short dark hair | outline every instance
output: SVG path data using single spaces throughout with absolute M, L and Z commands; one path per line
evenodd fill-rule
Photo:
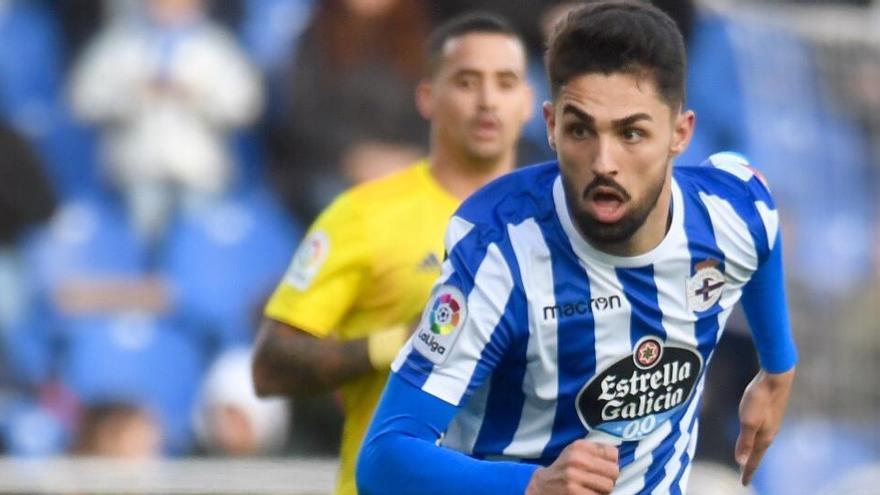
M 429 37 L 427 45 L 429 74 L 434 74 L 440 66 L 444 47 L 449 40 L 469 34 L 476 33 L 501 34 L 516 39 L 525 48 L 525 42 L 523 37 L 506 18 L 493 13 L 478 11 L 459 15 L 449 19 L 434 29 Z
M 657 90 L 664 101 L 674 108 L 682 104 L 685 98 L 686 54 L 682 36 L 674 21 L 659 9 L 647 3 L 634 0 L 621 0 L 590 3 L 571 11 L 558 25 L 549 42 L 545 57 L 545 63 L 553 97 L 557 97 L 560 87 L 573 78 L 582 74 L 623 72 L 653 77 Z

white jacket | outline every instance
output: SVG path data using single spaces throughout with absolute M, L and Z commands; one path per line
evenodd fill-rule
M 71 80 L 72 103 L 79 117 L 104 127 L 107 158 L 115 179 L 123 184 L 148 180 L 166 180 L 201 192 L 214 193 L 221 192 L 231 180 L 233 169 L 228 155 L 226 139 L 228 130 L 254 122 L 262 105 L 262 89 L 258 75 L 232 37 L 213 23 L 202 20 L 189 27 L 171 31 L 135 22 L 120 22 L 108 28 L 93 41 L 76 67 Z

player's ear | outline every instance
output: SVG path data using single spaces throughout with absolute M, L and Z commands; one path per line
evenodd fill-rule
M 551 101 L 545 101 L 542 106 L 543 114 L 545 120 L 548 143 L 551 149 L 556 150 L 555 135 L 555 126 L 556 122 L 555 117 L 555 107 Z
M 423 80 L 416 86 L 415 93 L 415 100 L 416 106 L 419 112 L 425 120 L 430 120 L 433 115 L 432 84 L 427 80 Z
M 689 144 L 693 134 L 695 123 L 695 114 L 692 110 L 687 110 L 679 113 L 675 119 L 672 140 L 670 144 L 670 151 L 673 155 L 677 156 L 683 153 Z

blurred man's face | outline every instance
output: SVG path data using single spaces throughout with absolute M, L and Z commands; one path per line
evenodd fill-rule
M 358 17 L 369 19 L 378 18 L 384 16 L 396 6 L 398 0 L 345 0 L 345 3 L 349 10 Z
M 544 112 L 551 144 L 557 151 L 569 210 L 581 233 L 597 247 L 625 247 L 647 222 L 665 231 L 669 204 L 672 160 L 685 149 L 692 133 L 694 117 L 692 112 L 681 113 L 671 108 L 658 94 L 653 79 L 624 73 L 592 74 L 576 76 L 563 85 L 554 103 L 545 103 Z
M 154 21 L 164 25 L 174 25 L 191 20 L 196 15 L 204 11 L 204 7 L 203 0 L 149 0 L 147 4 L 149 15 Z
M 418 95 L 419 109 L 432 123 L 432 146 L 443 148 L 463 162 L 479 165 L 493 166 L 500 160 L 512 155 L 523 125 L 530 118 L 533 102 L 532 91 L 526 81 L 526 56 L 522 43 L 509 35 L 490 33 L 471 33 L 451 39 L 445 45 L 440 65 L 431 79 L 420 85 Z

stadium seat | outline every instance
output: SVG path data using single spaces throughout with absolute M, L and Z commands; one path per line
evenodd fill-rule
M 34 276 L 33 286 L 39 291 L 51 290 L 62 280 L 78 277 L 129 276 L 143 275 L 147 267 L 144 250 L 117 204 L 105 198 L 96 195 L 91 197 L 68 202 L 62 205 L 46 228 L 36 233 L 25 241 L 25 250 Z
M 314 0 L 252 0 L 245 3 L 245 13 L 240 32 L 243 44 L 254 61 L 270 76 L 276 75 L 292 56 L 301 33 L 309 19 Z
M 875 495 L 880 485 L 880 459 L 872 464 L 858 467 L 843 471 L 839 476 L 827 482 L 817 495 Z
M 264 190 L 250 189 L 221 202 L 191 211 L 184 211 L 179 219 L 170 228 L 164 250 L 160 257 L 160 269 L 172 285 L 179 315 L 205 330 L 207 339 L 218 349 L 232 344 L 252 342 L 256 319 L 262 305 L 282 275 L 295 247 L 300 231 L 273 198 Z
M 14 322 L 3 335 L 6 352 L 4 357 L 16 382 L 36 387 L 51 377 L 53 365 L 53 358 L 58 341 L 57 328 L 63 321 L 53 298 L 54 291 L 65 281 L 80 279 L 138 277 L 146 272 L 145 254 L 121 212 L 115 208 L 115 204 L 97 197 L 63 203 L 48 225 L 26 236 L 21 243 L 21 251 L 24 255 L 27 276 L 22 285 L 32 291 L 26 298 L 28 305 L 19 321 Z
M 9 1 L 0 12 L 0 119 L 7 121 L 29 139 L 44 160 L 50 180 L 58 193 L 65 198 L 71 198 L 94 189 L 97 183 L 95 138 L 91 133 L 72 118 L 64 93 L 62 66 L 63 49 L 60 44 L 57 24 L 43 2 L 23 1 Z
M 777 204 L 786 214 L 786 225 L 792 236 L 786 239 L 788 265 L 792 274 L 804 278 L 810 289 L 820 295 L 834 294 L 858 287 L 870 272 L 863 268 L 871 263 L 870 247 L 876 230 L 872 222 L 868 152 L 866 141 L 852 121 L 835 108 L 827 88 L 823 86 L 815 54 L 803 40 L 775 26 L 752 23 L 732 23 L 730 31 L 735 44 L 743 89 L 743 112 L 747 127 L 749 148 L 742 151 L 767 178 Z M 815 200 L 816 190 L 836 200 L 830 203 Z
M 851 425 L 817 418 L 813 419 L 791 419 L 787 421 L 764 458 L 754 480 L 757 491 L 763 495 L 798 495 L 815 494 L 831 480 L 854 468 L 878 461 L 880 454 L 876 438 L 864 434 L 863 430 Z
M 79 399 L 84 405 L 111 402 L 121 402 L 143 406 L 159 417 L 165 433 L 164 440 L 165 451 L 172 454 L 188 452 L 192 439 L 189 420 L 205 363 L 203 351 L 187 330 L 176 323 L 139 313 L 120 313 L 116 314 L 74 319 L 66 322 L 61 329 L 63 346 L 59 366 L 61 380 Z
M 5 448 L 5 454 L 17 457 L 40 457 L 63 454 L 70 440 L 70 432 L 60 419 L 31 398 L 24 396 L 7 397 L 0 398 L 0 441 Z

